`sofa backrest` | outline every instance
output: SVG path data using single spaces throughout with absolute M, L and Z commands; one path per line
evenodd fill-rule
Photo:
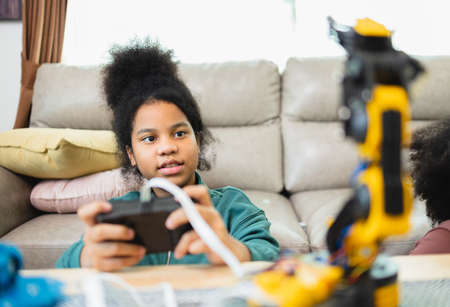
M 234 62 L 215 64 L 181 64 L 179 68 L 180 77 L 185 81 L 199 104 L 203 119 L 217 141 L 213 146 L 213 152 L 217 153 L 214 166 L 211 171 L 201 173 L 210 187 L 233 185 L 241 188 L 277 192 L 281 191 L 283 186 L 282 165 L 282 145 L 280 127 L 280 76 L 276 65 L 268 61 L 260 61 Z M 30 127 L 42 127 L 105 130 L 110 130 L 112 115 L 106 104 L 101 85 L 101 66 L 82 67 L 59 64 L 43 64 L 38 70 L 34 88 L 33 101 L 30 122 Z
M 342 126 L 337 117 L 341 94 L 341 80 L 344 68 L 344 58 L 310 58 L 306 59 L 290 58 L 281 79 L 276 65 L 265 60 L 214 64 L 181 64 L 179 68 L 180 75 L 197 99 L 205 122 L 217 140 L 213 151 L 217 153 L 215 165 L 211 171 L 201 172 L 205 180 L 211 187 L 231 185 L 245 189 L 278 192 L 284 188 L 291 193 L 306 191 L 349 187 L 349 179 L 358 162 L 357 150 L 353 142 L 344 137 Z M 86 67 L 57 64 L 44 64 L 39 68 L 35 84 L 30 122 L 31 127 L 43 127 L 89 129 L 111 129 L 111 113 L 106 105 L 101 88 L 101 66 Z M 450 95 L 450 56 L 437 57 L 418 57 L 428 71 L 426 75 L 413 84 L 411 94 L 413 129 L 432 120 L 450 118 L 450 105 L 447 100 Z
M 290 58 L 282 75 L 282 128 L 284 148 L 284 181 L 287 190 L 292 193 L 310 190 L 316 190 L 349 187 L 349 179 L 358 162 L 357 148 L 353 142 L 345 138 L 342 125 L 338 120 L 338 111 L 341 95 L 341 80 L 344 69 L 344 58 L 310 58 L 306 59 Z M 412 126 L 413 130 L 428 123 L 433 120 L 450 118 L 450 88 L 448 84 L 450 80 L 450 57 L 420 57 L 416 58 L 424 65 L 427 73 L 411 85 Z

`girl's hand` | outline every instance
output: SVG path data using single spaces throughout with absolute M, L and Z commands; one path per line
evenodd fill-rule
M 124 267 L 131 266 L 139 262 L 145 254 L 145 248 L 138 245 L 122 242 L 133 239 L 134 235 L 134 231 L 126 226 L 120 225 L 102 223 L 97 225 L 95 218 L 99 213 L 105 213 L 111 211 L 111 205 L 107 202 L 93 202 L 81 207 L 77 212 L 79 216 L 86 224 L 86 228 L 83 240 L 84 246 L 80 258 L 81 267 L 92 267 L 102 271 L 111 271 L 118 270 Z
M 250 261 L 251 257 L 248 248 L 242 243 L 234 238 L 229 234 L 220 214 L 213 205 L 209 196 L 208 189 L 202 185 L 191 185 L 183 188 L 183 191 L 193 200 L 197 210 L 205 221 L 212 229 L 218 237 L 233 253 L 240 261 Z M 196 254 L 205 253 L 211 264 L 222 264 L 224 263 L 220 256 L 208 247 L 194 230 L 185 233 L 182 237 L 175 248 L 174 255 L 177 259 L 189 254 Z M 166 221 L 166 227 L 172 230 L 180 226 L 189 222 L 187 217 L 183 208 L 179 208 L 170 214 Z

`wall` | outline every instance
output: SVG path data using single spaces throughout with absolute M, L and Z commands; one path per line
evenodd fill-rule
M 21 68 L 20 55 L 22 47 L 22 23 L 15 21 L 1 21 L 0 24 L 0 132 L 12 129 L 15 119 L 19 97 Z

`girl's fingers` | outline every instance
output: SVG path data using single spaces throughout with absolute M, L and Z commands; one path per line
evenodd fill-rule
M 134 231 L 126 226 L 117 224 L 108 224 L 98 224 L 92 227 L 88 227 L 85 233 L 85 242 L 91 242 L 96 243 L 104 241 L 125 241 L 133 239 L 134 235 Z
M 199 237 L 195 231 L 189 231 L 184 234 L 183 235 L 179 241 L 175 249 L 174 254 L 175 258 L 179 259 L 186 255 L 188 253 L 188 249 L 191 243 L 198 239 L 199 239 Z
M 192 186 L 187 186 L 182 189 L 194 202 L 198 211 L 200 212 L 202 206 L 207 207 L 214 209 L 214 207 L 211 202 L 209 195 L 208 189 L 203 185 L 190 185 Z M 181 208 L 176 210 L 170 214 L 166 221 L 166 227 L 169 229 L 174 229 L 183 224 L 189 222 L 183 208 Z M 208 216 L 202 216 L 205 220 Z
M 183 190 L 191 199 L 195 200 L 195 203 L 206 206 L 213 207 L 209 194 L 207 187 L 203 185 L 191 185 L 189 186 L 184 186 Z
M 193 241 L 188 248 L 188 252 L 191 254 L 196 254 L 205 253 L 209 252 L 209 247 L 200 239 L 196 239 L 198 240 Z
M 91 253 L 98 257 L 102 258 L 119 257 L 143 257 L 145 254 L 145 248 L 136 244 L 117 242 L 104 242 L 99 244 L 93 244 L 91 248 Z
M 79 217 L 83 220 L 86 225 L 91 226 L 95 225 L 96 223 L 96 219 L 95 221 L 96 216 L 100 213 L 105 213 L 110 211 L 112 207 L 110 203 L 106 202 L 93 202 L 88 204 L 87 204 L 79 208 L 77 212 Z
M 168 229 L 172 230 L 175 229 L 180 226 L 189 222 L 189 221 L 186 214 L 184 209 L 183 208 L 179 208 L 171 213 L 166 220 L 165 225 Z M 214 218 L 214 208 L 205 207 L 200 205 L 196 205 L 195 207 L 205 221 L 210 225 L 210 221 Z
M 188 219 L 183 208 L 179 208 L 171 213 L 166 220 L 165 225 L 167 229 L 172 230 L 190 221 Z

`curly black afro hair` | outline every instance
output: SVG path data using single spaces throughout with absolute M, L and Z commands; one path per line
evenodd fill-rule
M 413 140 L 411 146 L 410 158 L 412 162 L 412 174 L 416 196 L 425 201 L 427 215 L 435 225 L 450 218 L 450 120 L 444 120 L 432 124 L 416 131 L 413 135 Z
M 177 65 L 173 60 L 173 52 L 162 48 L 158 42 L 154 42 L 147 38 L 142 41 L 136 39 L 126 46 L 114 46 L 110 51 L 112 62 L 103 68 L 103 87 L 107 103 L 113 112 L 113 127 L 120 150 L 124 176 L 135 175 L 142 177 L 138 169 L 132 166 L 127 154 L 127 147 L 131 148 L 131 136 L 135 114 L 141 105 L 161 100 L 175 104 L 185 115 L 193 128 L 195 135 L 200 141 L 200 155 L 197 169 L 202 170 L 210 169 L 211 163 L 205 158 L 205 147 L 213 141 L 211 134 L 202 121 L 198 105 L 190 91 L 178 75 Z

